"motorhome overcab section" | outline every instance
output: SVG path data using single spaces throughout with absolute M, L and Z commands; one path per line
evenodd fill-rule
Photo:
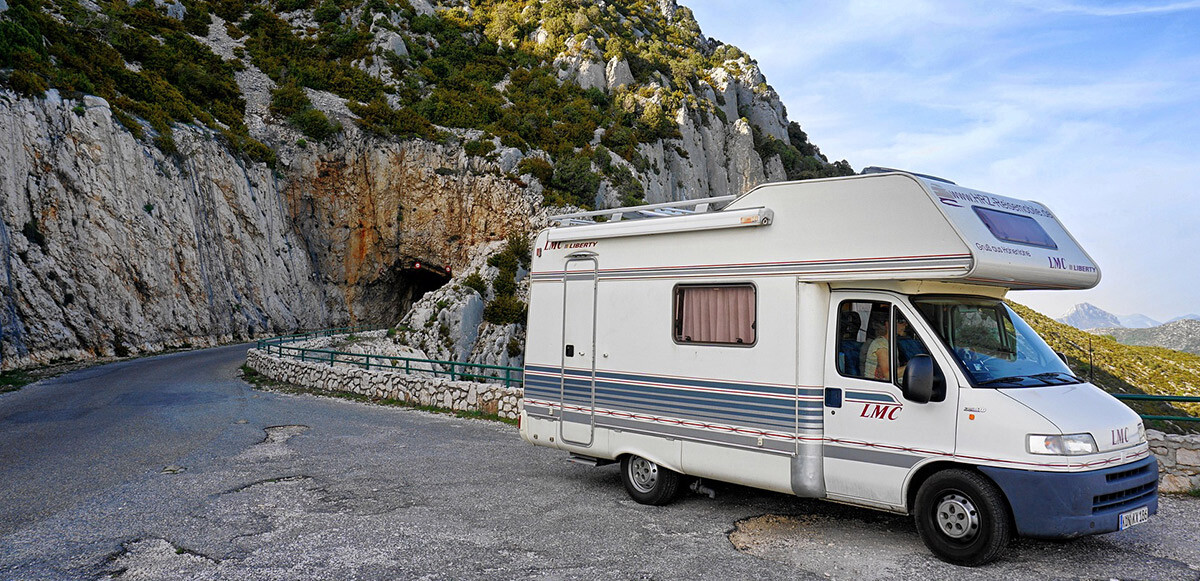
M 969 189 L 925 176 L 897 172 L 759 186 L 717 211 L 687 211 L 703 201 L 612 210 L 609 222 L 589 223 L 587 213 L 562 217 L 561 225 L 539 233 L 533 260 L 521 433 L 526 441 L 567 451 L 574 460 L 596 465 L 619 462 L 625 488 L 639 503 L 664 504 L 674 497 L 684 475 L 736 483 L 912 515 L 925 544 L 941 559 L 971 566 L 996 558 L 1013 535 L 1064 538 L 1119 530 L 1143 522 L 1157 510 L 1157 471 L 1138 416 L 1110 395 L 1079 378 L 1003 300 L 1011 289 L 1083 289 L 1097 285 L 1101 273 L 1046 206 Z

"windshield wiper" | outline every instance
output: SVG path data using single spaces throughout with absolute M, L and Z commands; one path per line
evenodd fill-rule
M 1070 379 L 1065 383 L 1083 383 L 1083 380 L 1067 372 L 1046 372 L 1029 376 L 1044 380 L 1053 376 L 1064 376 Z
M 1030 377 L 1031 376 L 1007 376 L 1005 377 L 996 378 L 978 382 L 976 383 L 981 386 L 999 383 L 1017 383 Z

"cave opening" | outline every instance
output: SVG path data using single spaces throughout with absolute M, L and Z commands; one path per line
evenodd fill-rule
M 440 288 L 451 280 L 452 274 L 449 268 L 418 258 L 399 261 L 390 268 L 384 270 L 379 277 L 365 285 L 361 294 L 360 305 L 359 323 L 375 326 L 394 325 L 410 310 L 413 304 L 428 293 Z

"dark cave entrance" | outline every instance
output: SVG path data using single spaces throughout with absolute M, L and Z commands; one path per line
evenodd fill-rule
M 369 283 L 363 288 L 360 302 L 359 323 L 374 325 L 394 325 L 411 309 L 412 305 L 426 294 L 443 286 L 450 281 L 452 274 L 449 268 L 421 259 L 409 259 L 396 262 L 391 268 L 383 270 L 380 277 Z

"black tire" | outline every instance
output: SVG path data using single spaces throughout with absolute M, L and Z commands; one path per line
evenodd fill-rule
M 967 566 L 979 566 L 994 560 L 1003 552 L 1011 537 L 1013 529 L 1006 500 L 993 482 L 976 472 L 960 469 L 947 469 L 933 475 L 923 483 L 916 496 L 914 517 L 917 529 L 926 546 L 940 559 L 953 564 Z
M 639 503 L 650 505 L 664 505 L 673 501 L 679 492 L 680 474 L 662 467 L 651 461 L 636 455 L 625 455 L 621 461 L 621 472 L 623 485 L 630 496 Z

